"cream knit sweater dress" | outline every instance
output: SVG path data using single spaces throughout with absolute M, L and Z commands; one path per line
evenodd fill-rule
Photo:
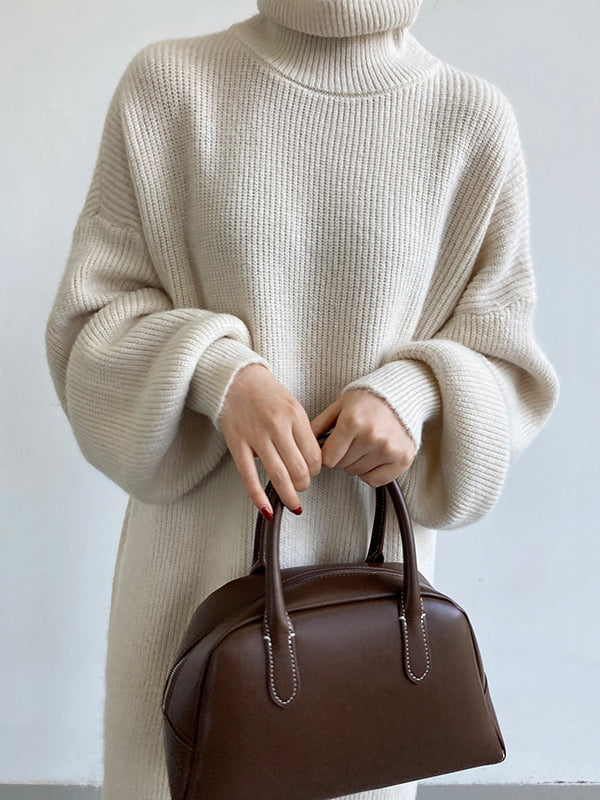
M 507 97 L 489 81 L 451 66 L 426 50 L 409 30 L 421 3 L 413 0 L 258 0 L 256 14 L 218 33 L 152 42 L 136 53 L 123 71 L 108 108 L 97 161 L 46 327 L 47 357 L 54 386 L 84 458 L 129 494 L 116 560 L 108 634 L 104 728 L 104 800 L 169 800 L 162 736 L 161 693 L 180 639 L 196 606 L 215 588 L 250 571 L 257 510 L 246 493 L 217 421 L 235 372 L 250 362 L 264 363 L 313 418 L 348 388 L 366 387 L 390 403 L 419 448 L 410 469 L 399 478 L 413 522 L 419 570 L 432 582 L 437 531 L 461 528 L 482 518 L 497 502 L 510 464 L 532 441 L 552 414 L 560 390 L 557 375 L 533 333 L 537 290 L 531 261 L 526 166 L 515 113 Z M 281 566 L 365 560 L 375 505 L 375 490 L 355 476 L 325 466 L 302 497 L 303 514 L 284 513 L 281 529 Z M 413 800 L 415 782 L 354 795 L 368 800 Z M 389 512 L 386 524 L 386 560 L 403 560 L 397 519 Z M 263 487 L 269 477 L 256 459 Z

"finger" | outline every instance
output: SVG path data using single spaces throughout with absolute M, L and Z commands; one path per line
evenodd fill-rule
M 350 428 L 338 423 L 333 429 L 332 433 L 329 435 L 322 448 L 322 463 L 329 468 L 336 468 L 341 461 L 346 455 L 348 451 L 353 445 L 354 439 L 354 435 Z
M 310 471 L 303 454 L 299 448 L 293 432 L 292 428 L 288 428 L 284 433 L 277 434 L 273 441 L 278 453 L 288 472 L 294 487 L 297 491 L 305 491 L 310 485 Z
M 259 477 L 255 461 L 256 453 L 247 442 L 240 440 L 233 448 L 232 453 L 232 457 L 239 473 L 246 491 L 251 500 L 259 510 L 265 506 L 272 515 L 273 511 L 272 506 L 265 492 Z
M 338 463 L 337 467 L 343 469 L 348 475 L 363 475 L 382 466 L 391 465 L 391 461 L 383 461 L 380 454 L 374 453 L 373 451 L 367 452 L 362 455 L 358 454 L 358 458 L 351 460 L 351 458 L 355 453 L 355 449 L 359 446 L 355 443 L 348 453 L 345 458 Z
M 339 398 L 331 404 L 316 416 L 310 423 L 312 429 L 315 436 L 316 437 L 329 430 L 335 422 L 340 413 L 341 405 L 341 399 Z
M 311 476 L 315 476 L 320 473 L 322 466 L 322 461 L 321 448 L 311 428 L 303 422 L 293 426 L 292 431 L 298 447 L 308 467 Z
M 269 477 L 269 479 L 276 491 L 283 505 L 292 511 L 301 506 L 300 500 L 292 481 L 287 468 L 272 440 L 268 439 L 259 445 L 255 446 L 259 457 Z
M 398 473 L 398 466 L 394 464 L 385 464 L 360 475 L 359 478 L 370 486 L 375 488 L 391 482 L 399 477 L 402 473 Z

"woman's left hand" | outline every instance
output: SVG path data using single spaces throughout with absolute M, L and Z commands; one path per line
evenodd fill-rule
M 388 483 L 402 475 L 410 466 L 415 456 L 415 443 L 394 411 L 385 400 L 369 390 L 360 388 L 344 393 L 309 423 L 316 437 L 334 427 L 322 446 L 322 464 L 331 468 L 340 468 L 350 475 L 358 475 L 365 483 L 374 488 Z

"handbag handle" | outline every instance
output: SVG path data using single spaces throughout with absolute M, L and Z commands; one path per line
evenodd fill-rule
M 266 587 L 263 621 L 263 636 L 267 650 L 269 692 L 274 703 L 285 708 L 294 700 L 299 691 L 300 679 L 294 644 L 295 631 L 285 605 L 279 555 L 280 528 L 283 505 L 270 480 L 265 490 L 273 508 L 273 519 L 267 520 L 259 513 L 261 519 L 257 524 L 255 534 L 255 550 L 256 556 L 251 573 L 264 571 Z M 425 626 L 425 613 L 423 609 L 418 575 L 413 531 L 405 500 L 396 479 L 384 486 L 390 494 L 400 527 L 403 556 L 403 588 L 401 594 L 401 613 L 398 618 L 402 622 L 405 671 L 410 680 L 417 683 L 423 680 L 430 671 L 430 661 Z M 317 437 L 319 441 L 326 439 L 330 432 Z M 379 542 L 383 544 L 383 525 Z M 420 664 L 421 674 L 416 673 Z
M 365 563 L 383 563 L 385 559 L 383 553 L 384 533 L 387 510 L 386 503 L 386 485 L 376 487 L 376 505 L 369 547 L 365 559 Z M 256 521 L 253 557 L 253 563 L 249 574 L 256 574 L 264 571 L 264 524 L 266 520 L 263 515 L 259 514 Z M 269 500 L 273 505 L 273 500 L 276 493 L 273 484 L 269 481 L 265 490 Z M 322 444 L 330 434 L 330 430 L 316 438 Z

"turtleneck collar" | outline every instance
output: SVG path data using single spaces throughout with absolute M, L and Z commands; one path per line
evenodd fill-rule
M 326 37 L 345 37 L 376 33 L 396 28 L 410 28 L 416 17 L 422 0 L 257 0 L 257 7 L 260 12 L 286 27 L 307 34 Z
M 416 18 L 422 0 L 257 0 L 258 14 L 231 26 L 230 30 L 245 42 L 260 58 L 286 77 L 309 88 L 340 95 L 365 95 L 411 84 L 429 73 L 440 61 L 423 47 L 408 30 Z

